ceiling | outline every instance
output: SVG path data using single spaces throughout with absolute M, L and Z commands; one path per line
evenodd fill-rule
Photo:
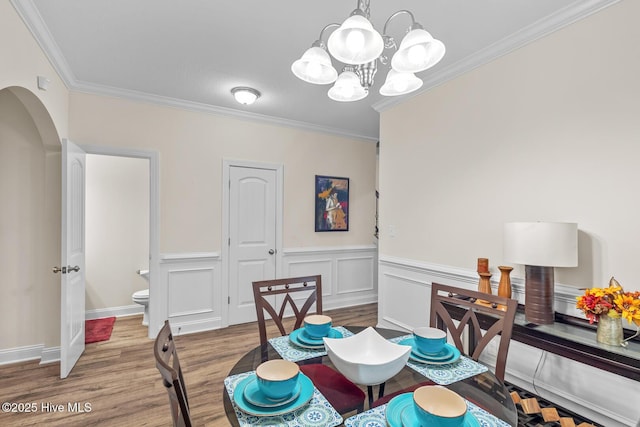
M 396 11 L 406 8 L 436 38 L 444 42 L 447 52 L 443 60 L 432 68 L 416 74 L 426 82 L 419 92 L 394 98 L 380 96 L 378 91 L 386 75 L 386 67 L 379 65 L 374 85 L 367 98 L 349 104 L 331 101 L 326 95 L 330 85 L 312 85 L 297 79 L 290 70 L 291 65 L 318 38 L 323 27 L 330 23 L 341 23 L 357 5 L 357 1 L 333 0 L 312 1 L 304 0 L 101 0 L 10 0 L 71 90 L 116 96 L 254 119 L 376 141 L 378 137 L 379 112 L 407 98 L 444 82 L 617 1 L 605 0 L 371 0 L 370 20 L 380 33 L 387 18 Z M 229 91 L 236 86 L 249 86 L 259 90 L 263 96 L 252 106 L 237 105 Z M 387 32 L 399 42 L 409 24 L 408 15 L 401 15 L 389 24 Z M 339 72 L 343 65 L 334 60 L 334 66 Z

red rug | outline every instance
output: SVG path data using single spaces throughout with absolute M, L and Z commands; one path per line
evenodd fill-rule
M 105 341 L 109 340 L 111 335 L 116 318 L 114 317 L 107 317 L 109 318 L 104 318 L 88 320 L 85 321 L 85 344 Z

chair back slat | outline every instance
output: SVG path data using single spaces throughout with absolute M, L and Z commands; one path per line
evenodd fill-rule
M 191 427 L 192 425 L 190 418 L 187 394 L 184 379 L 170 325 L 168 320 L 165 320 L 165 324 L 159 332 L 154 344 L 154 354 L 156 361 L 156 366 L 161 375 L 163 383 L 168 393 L 170 409 L 174 427 Z
M 287 307 L 290 307 L 295 319 L 293 330 L 301 327 L 304 319 L 310 311 L 314 302 L 316 307 L 316 314 L 322 314 L 322 301 L 321 297 L 322 289 L 322 280 L 320 275 L 295 277 L 252 282 L 261 344 L 267 344 L 267 336 L 265 311 L 277 327 L 282 337 L 292 331 L 287 331 L 283 320 L 287 314 Z M 300 292 L 310 292 L 303 304 L 296 303 L 294 296 Z M 282 300 L 276 308 L 266 297 L 284 295 Z
M 504 382 L 507 356 L 517 307 L 517 301 L 513 299 L 466 289 L 436 283 L 432 283 L 430 319 L 430 325 L 448 332 L 458 350 L 477 361 L 491 340 L 495 338 L 499 340 L 498 349 L 495 366 L 495 376 Z

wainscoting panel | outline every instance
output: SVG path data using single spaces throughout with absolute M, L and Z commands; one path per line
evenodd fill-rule
M 572 411 L 609 427 L 634 426 L 640 418 L 640 383 L 512 340 L 507 361 L 506 380 L 520 387 L 531 391 Z M 428 324 L 430 301 L 431 283 L 438 282 L 476 290 L 479 278 L 475 271 L 396 258 L 381 256 L 379 262 L 379 273 L 378 326 L 408 331 L 416 327 Z M 555 286 L 555 310 L 579 317 L 580 313 L 575 308 L 575 297 L 583 293 L 579 290 L 559 283 Z M 524 303 L 524 284 L 521 278 L 512 278 L 513 297 Z M 498 273 L 493 275 L 492 280 L 493 293 L 497 292 Z M 495 349 L 489 348 L 488 359 Z
M 366 257 L 359 257 L 341 258 L 336 260 L 338 277 L 337 295 L 341 295 L 353 293 L 363 293 L 375 291 L 375 283 L 373 275 L 374 270 L 373 265 L 376 257 L 368 256 Z
M 222 325 L 221 313 L 222 309 L 220 258 L 217 254 L 211 253 L 167 255 L 162 257 L 160 265 L 160 277 L 157 286 L 151 285 L 150 291 L 152 295 L 151 306 L 156 302 L 162 306 L 164 315 L 160 317 L 170 320 L 175 335 L 203 331 L 218 328 Z
M 215 302 L 213 293 L 215 288 L 214 275 L 214 268 L 185 269 L 176 270 L 170 270 L 168 273 L 168 314 L 169 318 L 181 316 L 188 316 L 209 315 L 215 312 Z
M 282 277 L 291 277 L 313 275 L 322 274 L 323 298 L 323 309 L 327 310 L 376 302 L 377 298 L 377 248 L 374 244 L 370 246 L 359 247 L 294 248 L 285 250 L 283 256 Z

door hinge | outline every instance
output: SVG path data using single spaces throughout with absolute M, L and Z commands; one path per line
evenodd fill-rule
M 228 296 L 228 304 L 230 304 L 230 296 Z
M 228 246 L 230 246 L 230 236 L 228 239 Z

